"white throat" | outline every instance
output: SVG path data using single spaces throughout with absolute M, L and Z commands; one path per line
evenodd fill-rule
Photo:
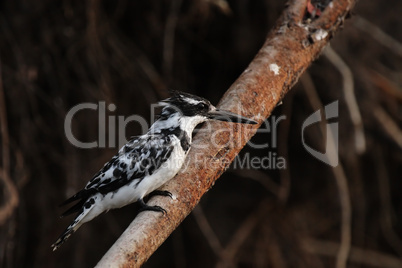
M 185 116 L 180 118 L 180 128 L 184 131 L 185 131 L 190 138 L 192 133 L 193 132 L 195 127 L 199 124 L 206 121 L 206 118 L 202 116 L 198 116 L 188 117 Z

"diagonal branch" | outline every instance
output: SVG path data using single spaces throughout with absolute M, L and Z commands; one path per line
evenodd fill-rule
M 222 98 L 218 106 L 223 109 L 232 111 L 257 120 L 261 123 L 268 116 L 314 59 L 318 57 L 322 50 L 349 13 L 356 0 L 333 0 L 319 18 L 308 21 L 303 21 L 307 1 L 292 0 L 269 34 L 265 43 L 249 66 L 234 83 Z M 156 197 L 149 201 L 151 205 L 157 204 L 165 208 L 168 212 L 167 217 L 161 214 L 149 212 L 140 213 L 116 242 L 98 263 L 96 267 L 138 267 L 142 265 L 195 207 L 204 193 L 208 191 L 229 165 L 242 148 L 257 130 L 257 126 L 232 124 L 219 122 L 210 124 L 197 134 L 185 164 L 177 176 L 164 186 L 164 189 L 171 191 L 175 198 Z

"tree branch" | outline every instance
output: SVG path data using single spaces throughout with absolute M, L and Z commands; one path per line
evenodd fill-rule
M 303 20 L 306 8 L 307 1 L 290 1 L 290 3 L 269 34 L 265 43 L 251 63 L 225 94 L 218 105 L 219 108 L 232 111 L 257 120 L 261 123 L 268 116 L 314 59 L 318 57 L 322 50 L 349 13 L 356 0 L 333 0 L 318 19 Z M 172 192 L 175 198 L 157 197 L 150 199 L 149 204 L 162 206 L 169 213 L 165 216 L 159 213 L 147 212 L 140 213 L 116 242 L 98 263 L 96 267 L 138 267 L 142 265 L 186 217 L 229 165 L 242 148 L 257 130 L 258 126 L 242 125 L 218 122 L 214 122 L 208 125 L 209 129 L 201 131 L 196 136 L 186 162 L 182 169 L 176 177 L 166 184 L 163 188 Z M 214 140 L 210 139 L 213 132 Z

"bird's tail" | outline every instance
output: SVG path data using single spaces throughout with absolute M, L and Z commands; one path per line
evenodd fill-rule
M 51 246 L 53 249 L 53 251 L 57 250 L 77 229 L 86 221 L 83 221 L 84 218 L 91 209 L 82 209 L 81 211 L 68 227 L 66 229 L 59 237 L 56 242 L 51 245 Z

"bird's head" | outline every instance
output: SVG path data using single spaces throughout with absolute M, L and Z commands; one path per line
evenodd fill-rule
M 207 100 L 203 98 L 187 93 L 177 91 L 173 91 L 173 96 L 158 103 L 164 107 L 162 110 L 161 117 L 168 117 L 174 113 L 179 113 L 182 117 L 186 118 L 191 121 L 195 124 L 201 123 L 211 119 L 222 121 L 240 123 L 253 124 L 257 124 L 257 122 L 253 120 L 231 112 L 220 110 L 215 107 Z

